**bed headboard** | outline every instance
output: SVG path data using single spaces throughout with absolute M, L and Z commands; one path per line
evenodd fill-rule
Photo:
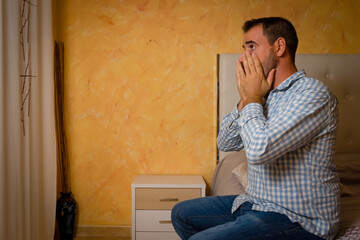
M 308 77 L 319 79 L 327 85 L 337 97 L 339 104 L 339 125 L 336 149 L 337 153 L 360 153 L 360 54 L 297 54 L 296 59 L 296 64 L 298 69 L 304 69 Z M 239 53 L 233 53 L 229 54 L 220 54 L 218 57 L 218 70 L 219 74 L 218 79 L 219 83 L 218 96 L 218 125 L 219 127 L 224 116 L 231 112 L 240 99 L 237 89 L 235 73 L 236 62 L 240 55 Z M 219 152 L 219 160 L 227 155 L 227 153 Z

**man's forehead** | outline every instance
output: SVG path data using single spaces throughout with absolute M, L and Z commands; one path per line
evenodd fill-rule
M 244 34 L 243 43 L 244 45 L 254 43 L 260 44 L 259 43 L 261 40 L 261 38 L 265 38 L 266 39 L 264 35 L 263 37 L 263 32 L 262 27 L 261 25 L 257 25 L 252 28 Z
M 247 31 L 244 35 L 244 37 L 256 36 L 260 36 L 263 35 L 263 29 L 261 25 L 257 25 L 253 27 Z

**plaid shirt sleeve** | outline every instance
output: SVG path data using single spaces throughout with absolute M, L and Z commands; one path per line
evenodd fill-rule
M 241 139 L 238 124 L 239 112 L 236 105 L 235 107 L 231 113 L 225 116 L 222 122 L 220 130 L 217 138 L 217 142 L 219 150 L 226 152 L 229 151 L 237 151 L 242 150 L 244 146 Z
M 262 105 L 255 103 L 246 105 L 240 114 L 240 116 L 237 120 L 239 134 L 245 147 L 248 161 L 251 164 L 267 164 L 277 159 L 286 153 L 298 149 L 308 143 L 320 134 L 320 132 L 327 128 L 329 123 L 329 113 L 330 99 L 327 91 L 309 91 L 305 90 L 300 93 L 294 94 L 292 98 L 281 106 L 278 106 L 278 111 L 268 119 L 264 117 Z

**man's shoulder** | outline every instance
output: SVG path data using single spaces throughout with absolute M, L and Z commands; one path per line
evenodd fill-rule
M 325 84 L 319 80 L 306 75 L 305 71 L 303 70 L 299 70 L 293 74 L 280 84 L 277 88 L 278 91 L 296 91 L 300 89 L 304 90 L 309 89 L 317 89 L 321 90 L 330 91 L 329 90 Z
M 327 88 L 327 87 L 322 81 L 315 78 L 313 78 L 309 76 L 304 75 L 303 77 L 299 78 L 299 81 L 298 82 L 305 85 L 306 87 L 307 85 L 316 87 Z
M 321 95 L 327 95 L 325 96 L 330 97 L 333 95 L 327 85 L 320 80 L 310 77 L 304 75 L 304 76 L 298 79 L 298 81 L 294 82 L 293 86 L 298 92 L 303 93 L 307 92 L 320 94 Z

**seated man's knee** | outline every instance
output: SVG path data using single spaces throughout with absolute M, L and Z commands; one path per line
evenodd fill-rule
M 181 213 L 184 211 L 182 210 L 184 203 L 182 202 L 180 202 L 176 204 L 173 208 L 171 212 L 171 218 L 173 222 L 177 219 L 181 218 Z
M 196 210 L 197 202 L 198 202 L 197 199 L 190 199 L 192 200 L 187 200 L 177 203 L 173 208 L 171 214 L 172 221 L 177 221 L 175 220 L 181 221 L 184 219 L 186 219 L 188 215 L 192 215 L 194 210 L 195 208 Z

